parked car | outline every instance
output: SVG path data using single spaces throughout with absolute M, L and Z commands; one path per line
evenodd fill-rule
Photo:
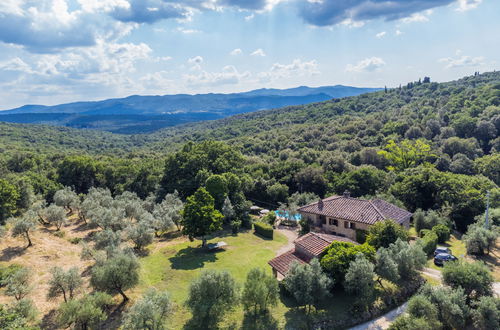
M 445 247 L 437 247 L 434 252 L 434 256 L 436 256 L 441 253 L 450 254 L 451 256 L 451 250 L 449 248 Z
M 454 256 L 450 254 L 446 253 L 438 253 L 434 258 L 434 264 L 438 266 L 444 266 L 444 265 L 445 262 L 454 261 L 458 259 Z

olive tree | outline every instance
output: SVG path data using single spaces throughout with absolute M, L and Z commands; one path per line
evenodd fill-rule
M 57 191 L 54 195 L 54 203 L 58 206 L 62 207 L 67 210 L 69 214 L 73 213 L 75 209 L 79 207 L 80 205 L 80 199 L 76 193 L 69 187 L 65 187 L 65 188 Z
M 63 207 L 58 206 L 54 204 L 53 204 L 43 210 L 42 212 L 46 222 L 55 226 L 58 231 L 60 230 L 63 225 L 67 222 L 66 213 Z
M 97 290 L 113 294 L 119 293 L 122 297 L 124 302 L 130 300 L 125 293 L 125 291 L 137 285 L 139 280 L 139 264 L 137 260 L 133 255 L 122 253 L 118 253 L 102 263 L 103 264 L 97 264 L 92 268 L 91 285 Z
M 347 292 L 353 294 L 363 306 L 367 306 L 369 301 L 372 299 L 374 292 L 374 279 L 375 275 L 374 270 L 374 266 L 363 254 L 359 253 L 356 257 L 356 259 L 350 263 L 348 271 L 345 277 L 344 286 Z
M 400 278 L 398 270 L 398 266 L 396 262 L 392 256 L 390 250 L 382 248 L 377 251 L 376 257 L 375 268 L 374 270 L 377 275 L 377 280 L 381 287 L 385 289 L 382 283 L 382 279 L 384 279 L 394 283 L 396 283 Z
M 173 310 L 173 304 L 169 295 L 167 292 L 160 292 L 155 289 L 149 289 L 140 300 L 135 303 L 127 312 L 124 317 L 123 329 L 126 330 L 161 330 L 166 329 L 165 321 L 171 314 Z
M 443 282 L 453 288 L 462 288 L 470 299 L 476 299 L 482 296 L 488 296 L 492 295 L 492 290 L 493 278 L 488 268 L 484 263 L 479 261 L 471 263 L 463 261 L 447 262 L 442 270 Z
M 77 300 L 69 300 L 68 302 L 64 302 L 60 307 L 58 311 L 58 318 L 57 316 L 58 323 L 64 327 L 68 327 L 72 326 L 76 329 L 80 329 L 84 330 L 97 328 L 98 324 L 103 321 L 106 320 L 107 316 L 105 312 L 106 308 L 112 305 L 113 303 L 112 297 L 105 293 L 101 292 L 96 292 L 85 296 Z
M 31 283 L 32 277 L 32 273 L 30 269 L 26 267 L 22 267 L 17 270 L 8 276 L 6 280 L 2 283 L 6 286 L 5 295 L 14 297 L 18 301 L 19 301 L 28 295 L 33 289 Z
M 486 297 L 482 297 L 472 305 L 476 308 L 472 312 L 472 318 L 475 328 L 480 329 L 494 329 L 499 327 L 500 323 L 500 299 L 498 298 L 484 296 Z
M 318 260 L 314 259 L 308 264 L 299 264 L 295 262 L 292 264 L 284 280 L 284 286 L 289 293 L 294 297 L 299 306 L 306 306 L 309 312 L 312 306 L 315 306 L 329 296 L 329 289 L 333 284 L 331 279 L 324 273 Z
M 264 270 L 258 268 L 254 268 L 249 271 L 242 293 L 242 301 L 245 311 L 253 311 L 254 314 L 261 313 L 267 310 L 269 306 L 274 306 L 278 303 L 279 293 L 278 281 L 272 276 L 267 274 Z
M 125 230 L 127 238 L 131 240 L 135 244 L 134 249 L 141 250 L 145 246 L 150 245 L 153 241 L 153 236 L 154 230 L 150 226 L 150 224 L 145 221 L 141 221 L 130 225 Z
M 31 240 L 30 233 L 37 229 L 37 215 L 31 211 L 27 211 L 25 214 L 18 218 L 11 218 L 7 221 L 12 225 L 11 234 L 13 237 L 24 236 L 28 243 L 28 247 L 33 245 Z
M 59 267 L 53 267 L 51 271 L 52 276 L 49 282 L 49 289 L 47 295 L 49 299 L 53 299 L 62 295 L 65 303 L 69 299 L 73 299 L 76 291 L 82 286 L 83 282 L 81 276 L 77 267 L 73 267 L 66 271 Z
M 239 298 L 238 293 L 238 288 L 234 279 L 228 272 L 224 271 L 207 270 L 202 273 L 200 277 L 194 280 L 191 284 L 189 288 L 188 298 L 185 305 L 191 310 L 193 316 L 193 320 L 196 324 L 203 325 L 207 328 L 215 326 L 222 316 L 228 311 L 235 307 L 238 303 Z

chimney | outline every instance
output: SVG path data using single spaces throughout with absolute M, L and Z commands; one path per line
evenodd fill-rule
M 347 190 L 345 190 L 343 194 L 344 199 L 345 198 L 349 198 L 350 196 L 350 192 Z
M 318 209 L 321 210 L 322 210 L 324 205 L 323 200 L 320 199 L 318 202 Z

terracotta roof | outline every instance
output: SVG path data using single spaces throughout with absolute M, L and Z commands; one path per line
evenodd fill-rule
M 303 248 L 315 256 L 319 256 L 323 250 L 327 247 L 334 241 L 341 241 L 359 244 L 347 238 L 333 235 L 311 232 L 293 241 L 295 245 Z M 309 263 L 311 259 L 303 254 L 299 254 L 295 249 L 293 249 L 285 253 L 276 257 L 268 262 L 269 265 L 283 275 L 287 274 L 292 263 L 296 261 L 302 264 Z
M 339 241 L 352 243 L 359 244 L 348 238 L 334 235 L 318 233 L 311 232 L 299 238 L 294 241 L 294 245 L 301 247 L 315 256 L 319 256 L 323 251 L 327 247 L 334 241 Z
M 315 214 L 323 215 L 329 217 L 356 222 L 369 224 L 373 224 L 379 221 L 387 219 L 392 219 L 399 223 L 403 222 L 413 214 L 394 205 L 379 199 L 370 200 L 366 200 L 343 196 L 332 196 L 330 197 L 308 205 L 299 208 L 298 211 Z
M 276 257 L 268 262 L 269 265 L 283 275 L 286 275 L 289 269 L 293 262 L 297 262 L 301 264 L 305 264 L 307 262 L 306 261 L 302 259 L 297 255 L 295 254 L 295 250 L 293 249 L 281 255 Z

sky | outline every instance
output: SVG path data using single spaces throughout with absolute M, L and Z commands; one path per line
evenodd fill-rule
M 289 88 L 303 85 L 320 86 L 340 84 L 363 87 L 394 87 L 429 75 L 432 81 L 448 81 L 479 72 L 492 71 L 500 68 L 500 1 L 496 0 L 0 0 L 0 109 L 8 109 L 27 104 L 51 105 L 76 101 L 98 100 L 133 95 L 158 95 L 184 93 L 224 93 L 244 91 L 260 88 Z

